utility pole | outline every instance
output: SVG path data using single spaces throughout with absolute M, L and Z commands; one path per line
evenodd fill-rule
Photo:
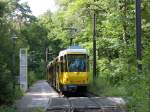
M 46 79 L 48 79 L 48 72 L 47 74 L 48 70 L 47 72 L 47 66 L 50 59 L 49 58 L 50 54 L 52 59 L 52 49 L 46 48 L 45 56 L 45 60 L 46 66 L 45 65 L 46 71 Z
M 16 65 L 15 67 L 16 63 L 15 56 L 16 58 L 15 53 L 15 46 L 16 42 L 14 38 L 13 43 L 13 53 L 12 60 L 12 64 L 13 70 L 12 68 L 13 80 L 13 92 L 15 92 L 15 83 L 16 69 Z
M 16 75 L 16 59 L 15 61 L 16 54 L 15 56 L 16 51 L 15 53 L 16 47 L 16 39 L 18 38 L 15 34 L 11 37 L 12 39 L 13 45 L 13 49 L 12 62 L 12 75 L 13 87 L 13 91 L 15 95 L 15 90 L 16 78 L 15 79 Z
M 45 61 L 45 65 L 46 71 L 45 69 L 46 75 L 46 81 L 48 78 L 48 73 L 47 69 L 48 59 L 49 55 L 48 57 L 49 53 L 49 48 L 46 48 L 45 57 L 46 57 Z
M 141 72 L 142 70 L 142 66 L 141 61 L 142 61 L 141 46 L 141 0 L 136 0 L 136 52 L 137 64 L 137 68 L 138 72 Z
M 96 77 L 96 14 L 94 9 L 93 20 L 93 81 L 95 81 Z M 95 0 L 94 1 L 95 3 Z

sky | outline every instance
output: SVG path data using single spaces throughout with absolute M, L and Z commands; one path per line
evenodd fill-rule
M 28 2 L 28 4 L 30 7 L 33 15 L 38 16 L 41 14 L 42 14 L 48 10 L 51 10 L 53 12 L 57 11 L 58 7 L 55 3 L 55 0 L 21 0 L 21 4 L 23 2 Z

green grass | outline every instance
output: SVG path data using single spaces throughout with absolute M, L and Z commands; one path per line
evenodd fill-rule
M 128 112 L 150 112 L 150 78 L 149 71 L 139 74 L 135 73 L 129 73 L 122 79 L 117 82 L 113 81 L 113 79 L 112 78 L 110 83 L 106 78 L 100 77 L 96 78 L 95 82 L 93 84 L 92 80 L 92 77 L 90 77 L 90 84 L 88 88 L 89 91 L 99 96 L 112 97 L 123 97 L 127 103 L 128 104 L 126 104 L 128 108 Z M 116 83 L 111 83 L 111 82 L 115 82 Z
M 38 108 L 34 108 L 29 110 L 29 112 L 44 112 L 44 109 L 39 107 Z
M 96 78 L 98 79 L 94 81 L 96 82 L 92 82 L 91 80 L 90 84 L 88 88 L 89 91 L 99 96 L 117 96 L 115 97 L 119 96 L 117 97 L 124 96 L 126 95 L 126 91 L 124 87 L 120 86 L 113 86 L 109 84 L 109 82 L 104 79 L 100 78 Z

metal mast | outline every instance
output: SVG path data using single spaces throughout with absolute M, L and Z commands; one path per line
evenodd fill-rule
M 136 52 L 137 64 L 137 68 L 138 72 L 142 71 L 142 66 L 141 62 L 142 58 L 141 49 L 141 0 L 136 0 Z
M 93 20 L 93 80 L 95 80 L 96 76 L 96 14 L 94 9 Z M 95 3 L 95 0 L 94 1 Z

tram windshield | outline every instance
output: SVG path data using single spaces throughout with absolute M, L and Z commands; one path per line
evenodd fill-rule
M 86 55 L 84 54 L 70 54 L 66 57 L 68 57 L 68 71 L 71 72 L 86 72 Z

